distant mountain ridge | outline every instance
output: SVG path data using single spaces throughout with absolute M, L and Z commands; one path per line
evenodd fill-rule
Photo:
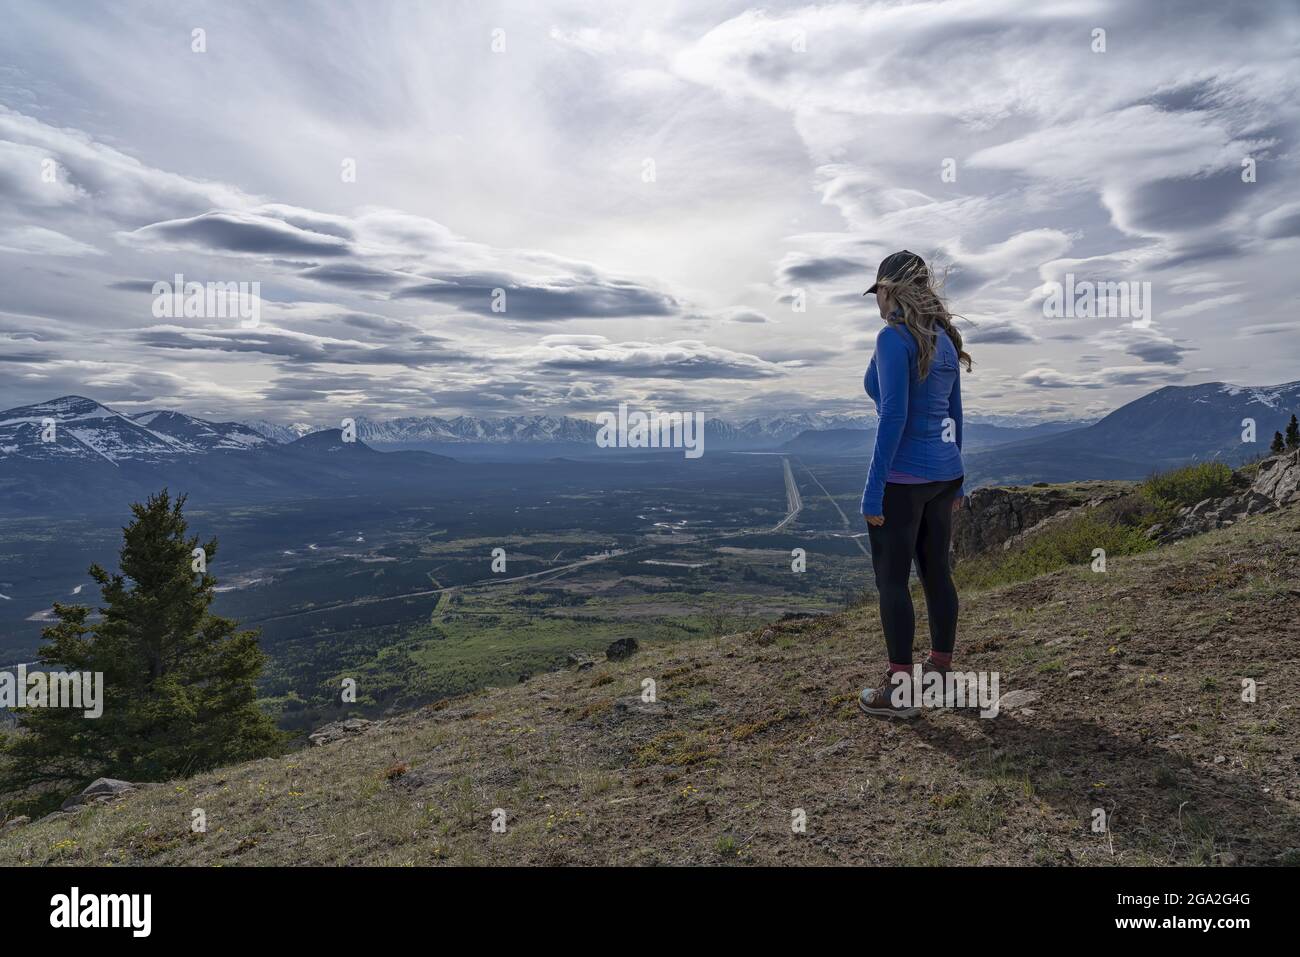
M 494 418 L 462 415 L 448 418 L 436 416 L 415 416 L 386 420 L 355 418 L 358 438 L 376 446 L 480 444 L 553 443 L 592 444 L 599 428 L 594 421 L 570 416 L 509 416 Z M 770 449 L 809 433 L 822 433 L 874 430 L 875 416 L 799 412 L 752 418 L 736 422 L 713 416 L 705 421 L 705 447 L 739 449 Z M 1026 422 L 1007 415 L 969 416 L 971 425 L 986 427 L 988 436 L 1005 433 L 1005 440 L 1028 436 L 1027 430 L 1062 431 L 1087 425 L 1090 421 Z M 302 423 L 286 426 L 258 419 L 245 424 L 274 441 L 285 442 L 327 427 Z
M 339 429 L 317 431 L 282 445 L 239 422 L 211 422 L 173 411 L 158 410 L 128 415 L 81 396 L 67 396 L 0 412 L 0 515 L 68 514 L 116 507 L 167 486 L 197 495 L 197 500 L 246 503 L 368 492 L 378 494 L 426 487 L 431 478 L 458 464 L 452 459 L 419 450 L 380 454 L 359 441 L 343 442 Z
M 218 451 L 239 451 L 292 443 L 310 434 L 340 428 L 342 423 L 277 423 L 265 420 L 215 422 L 169 409 L 125 414 L 86 397 L 72 395 L 0 412 L 0 460 L 12 456 L 34 459 L 93 459 L 151 462 Z M 355 416 L 356 438 L 374 447 L 384 449 L 541 445 L 593 446 L 599 428 L 595 421 L 571 416 L 535 415 L 489 417 L 461 416 L 409 416 L 386 420 Z M 705 420 L 705 448 L 738 450 L 773 449 L 808 433 L 836 433 L 874 429 L 874 416 L 799 412 L 752 418 L 735 423 L 716 416 Z M 42 423 L 52 419 L 66 442 L 41 442 Z M 1035 423 L 1024 428 L 1060 430 L 1079 423 Z M 1008 421 L 1006 416 L 971 417 L 971 423 Z M 1021 429 L 988 427 L 1013 439 Z
M 555 443 L 593 444 L 599 428 L 595 421 L 571 416 L 523 415 L 492 418 L 460 415 L 455 417 L 411 416 L 382 421 L 359 416 L 355 420 L 358 438 L 372 445 L 385 446 L 476 443 L 482 444 Z M 866 428 L 873 421 L 870 417 L 816 413 L 793 413 L 750 419 L 736 424 L 715 416 L 705 421 L 705 446 L 768 445 L 785 441 L 804 431 L 840 428 Z M 282 442 L 329 427 L 299 423 L 289 426 L 258 420 L 247 423 L 250 428 L 271 439 Z
M 174 411 L 162 410 L 126 415 L 82 396 L 68 396 L 0 412 L 0 460 L 13 457 L 47 461 L 102 460 L 116 465 L 125 462 L 151 462 L 224 450 L 247 450 L 271 445 L 272 441 L 244 424 L 232 422 L 212 423 Z
M 56 503 L 69 507 L 88 496 L 109 497 L 115 484 L 133 488 L 174 479 L 197 489 L 219 481 L 232 490 L 241 485 L 248 494 L 302 492 L 332 475 L 356 489 L 364 486 L 359 458 L 344 455 L 347 465 L 296 477 L 306 454 L 333 459 L 328 450 L 383 451 L 385 481 L 404 483 L 435 461 L 532 461 L 596 453 L 596 422 L 569 416 L 507 416 L 502 418 L 415 416 L 384 421 L 356 418 L 356 443 L 339 440 L 339 425 L 321 429 L 312 424 L 214 422 L 165 408 L 127 415 L 86 397 L 71 395 L 0 412 L 0 493 L 10 496 L 4 506 L 13 511 Z M 1265 453 L 1274 431 L 1283 431 L 1291 414 L 1300 412 L 1300 382 L 1251 387 L 1219 383 L 1161 388 L 1121 407 L 1091 425 L 1047 421 L 1010 429 L 1001 417 L 968 417 L 965 453 L 968 485 L 1137 478 L 1188 461 L 1219 459 L 1235 464 Z M 870 456 L 875 418 L 803 412 L 732 422 L 713 417 L 705 422 L 705 451 L 784 451 L 825 458 Z M 1243 441 L 1243 432 L 1253 420 L 1256 441 Z
M 973 451 L 965 457 L 968 473 L 977 481 L 1000 483 L 1059 482 L 1093 479 L 1140 479 L 1156 471 L 1195 461 L 1219 460 L 1235 465 L 1266 453 L 1274 432 L 1284 431 L 1291 415 L 1300 415 L 1300 381 L 1269 386 L 1247 387 L 1217 382 L 1191 386 L 1167 386 L 1125 404 L 1091 426 Z M 1253 421 L 1254 442 L 1243 439 Z

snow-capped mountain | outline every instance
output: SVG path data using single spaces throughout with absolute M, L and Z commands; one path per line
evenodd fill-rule
M 158 435 L 172 438 L 188 452 L 197 453 L 221 450 L 236 451 L 273 444 L 273 440 L 263 435 L 246 425 L 238 422 L 224 422 L 216 423 L 200 419 L 176 411 L 161 410 L 142 413 L 131 416 L 132 420 Z
M 127 462 L 149 463 L 224 450 L 244 450 L 273 444 L 268 439 L 239 422 L 213 423 L 173 411 L 159 410 L 129 416 L 82 396 L 66 396 L 53 400 L 0 412 L 0 459 L 19 458 L 41 461 L 100 461 L 117 465 Z
M 461 415 L 455 417 L 417 416 L 383 420 L 360 418 L 355 419 L 358 438 L 369 444 L 379 446 L 454 444 L 572 443 L 587 444 L 594 442 L 598 429 L 595 420 L 564 416 L 510 416 L 494 418 Z M 874 420 L 864 416 L 827 415 L 818 413 L 796 413 L 755 419 L 735 423 L 716 417 L 705 421 L 705 441 L 717 447 L 736 446 L 763 446 L 780 443 L 805 431 L 838 428 L 865 428 Z M 325 428 L 338 428 L 340 424 L 283 426 L 263 421 L 252 421 L 246 425 L 267 437 L 283 443 Z
M 1070 431 L 1008 443 L 966 456 L 967 468 L 998 481 L 1063 481 L 1087 478 L 1141 478 L 1152 472 L 1195 461 L 1221 460 L 1235 465 L 1266 453 L 1275 432 L 1284 432 L 1291 415 L 1300 413 L 1300 381 L 1265 387 L 1244 387 L 1217 382 L 1191 386 L 1167 386 L 1127 403 L 1092 425 Z M 1254 441 L 1249 441 L 1251 421 L 1254 426 Z
M 786 441 L 806 431 L 824 431 L 834 429 L 861 429 L 873 426 L 876 419 L 863 415 L 841 415 L 801 412 L 749 419 L 734 426 L 738 438 L 745 440 L 778 443 Z
M 166 486 L 195 494 L 196 501 L 251 502 L 361 494 L 424 494 L 432 483 L 457 473 L 465 481 L 492 474 L 499 463 L 518 470 L 520 463 L 550 461 L 556 469 L 584 467 L 571 459 L 595 453 L 596 421 L 563 416 L 419 417 L 357 422 L 357 442 L 340 433 L 340 423 L 277 425 L 214 422 L 166 409 L 127 415 L 82 396 L 66 396 L 0 412 L 0 515 L 116 508 Z M 1125 405 L 1095 423 L 1080 428 L 1057 422 L 1013 429 L 970 421 L 964 458 L 969 478 L 982 482 L 1070 481 L 1088 478 L 1141 478 L 1154 471 L 1208 458 L 1240 462 L 1265 453 L 1275 431 L 1283 431 L 1292 413 L 1300 413 L 1300 381 L 1269 387 L 1244 387 L 1220 383 L 1162 388 Z M 714 417 L 705 423 L 706 451 L 782 450 L 809 456 L 847 457 L 868 455 L 872 417 L 793 413 L 733 422 Z M 1255 442 L 1246 440 L 1246 419 L 1255 422 Z
M 54 462 L 84 460 L 116 464 L 128 461 L 152 461 L 188 452 L 180 441 L 171 436 L 153 431 L 129 417 L 84 397 L 65 396 L 57 399 L 0 412 L 0 459 L 20 458 Z
M 294 441 L 314 432 L 322 431 L 325 427 L 302 423 L 295 423 L 288 425 L 284 425 L 263 420 L 254 420 L 242 424 L 275 443 L 286 444 Z
M 1217 395 L 1219 402 L 1241 403 L 1248 410 L 1257 405 L 1272 411 L 1288 411 L 1295 406 L 1300 395 L 1300 381 L 1269 387 L 1254 387 L 1215 383 L 1210 385 L 1218 386 L 1218 391 L 1211 389 L 1207 397 L 1195 396 L 1194 402 L 1213 401 Z M 1202 389 L 1207 387 L 1190 387 L 1196 389 Z
M 1249 387 L 1220 383 L 1164 387 L 1122 406 L 1087 429 L 1072 433 L 1088 447 L 1114 454 L 1168 458 L 1201 457 L 1223 457 L 1233 460 L 1266 450 L 1275 431 L 1283 431 L 1290 416 L 1300 410 L 1300 381 L 1265 387 Z M 1256 442 L 1247 444 L 1242 437 L 1248 419 L 1255 422 Z
M 344 440 L 338 429 L 323 430 L 281 445 L 237 423 L 217 423 L 167 411 L 125 415 L 82 397 L 71 396 L 0 413 L 0 515 L 85 514 L 118 510 L 165 487 L 204 503 L 247 504 L 365 494 L 408 496 L 446 478 L 446 470 L 458 468 L 456 460 L 424 451 L 377 452 L 360 441 Z
M 401 444 L 425 442 L 470 442 L 493 443 L 532 442 L 593 442 L 597 429 L 594 422 L 566 416 L 509 416 L 495 419 L 460 415 L 449 419 L 433 416 L 400 418 L 386 421 L 357 419 L 358 437 L 365 441 L 378 444 Z
M 1215 383 L 1164 387 L 1123 406 L 1097 422 L 1061 432 L 1066 423 L 1043 423 L 1031 429 L 1024 420 L 1014 422 L 1019 428 L 990 428 L 990 443 L 1064 455 L 1064 460 L 1077 461 L 1081 454 L 1122 459 L 1131 463 L 1154 463 L 1220 456 L 1236 459 L 1267 447 L 1274 431 L 1284 429 L 1287 418 L 1300 407 L 1300 381 L 1266 388 Z M 93 460 L 117 464 L 130 461 L 149 463 L 178 458 L 289 445 L 310 434 L 339 429 L 342 423 L 213 422 L 167 409 L 125 415 L 83 396 L 66 397 L 0 412 L 0 460 L 11 457 L 48 461 Z M 553 446 L 593 446 L 599 426 L 592 419 L 550 415 L 490 417 L 464 416 L 413 416 L 384 420 L 356 417 L 357 438 L 368 445 L 385 450 L 408 448 L 441 451 L 499 448 L 498 458 L 520 452 L 529 457 L 557 454 Z M 734 421 L 714 417 L 705 421 L 705 446 L 715 450 L 774 449 L 800 436 L 874 428 L 874 416 L 798 412 Z M 1241 441 L 1244 419 L 1255 419 L 1258 436 L 1255 449 Z M 971 415 L 968 423 L 989 425 L 987 417 Z
M 212 422 L 172 410 L 157 410 L 127 415 L 84 397 L 69 396 L 0 413 L 0 456 L 46 459 L 74 458 L 152 462 L 171 457 L 290 444 L 308 435 L 340 427 L 341 423 Z M 544 415 L 489 418 L 463 415 L 454 417 L 414 416 L 381 421 L 358 416 L 355 422 L 357 439 L 379 448 L 408 446 L 593 444 L 599 427 L 593 419 Z M 803 432 L 839 428 L 863 428 L 871 421 L 865 417 L 798 413 L 731 422 L 715 417 L 705 422 L 705 443 L 715 448 L 775 446 Z M 54 438 L 43 442 L 42 434 Z

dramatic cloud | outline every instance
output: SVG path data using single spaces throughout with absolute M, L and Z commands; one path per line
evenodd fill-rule
M 965 324 L 958 322 L 958 327 L 962 334 L 965 342 L 978 343 L 983 345 L 1032 343 L 1038 341 L 1032 332 L 1021 324 L 1007 320 L 983 319 L 977 323 Z
M 1268 0 L 1141 5 L 1120 0 L 933 0 L 656 6 L 564 0 L 524 5 L 487 0 L 469 13 L 435 5 L 335 0 L 304 20 L 251 5 L 84 7 L 12 4 L 0 40 L 0 356 L 0 407 L 81 391 L 137 409 L 158 405 L 250 418 L 476 412 L 587 412 L 621 397 L 759 414 L 799 409 L 862 409 L 861 378 L 879 316 L 867 289 L 883 255 L 908 247 L 931 261 L 978 363 L 965 395 L 973 413 L 1090 416 L 1168 382 L 1294 380 L 1300 359 L 1294 316 L 1300 177 L 1294 163 L 1300 112 L 1300 6 Z M 262 320 L 252 329 L 219 316 L 157 318 L 152 286 L 180 274 L 189 282 L 258 282 Z M 1130 283 L 1150 293 L 1150 323 L 1139 330 L 1125 317 L 1044 314 L 1052 283 Z M 195 22 L 207 29 L 208 52 L 189 48 Z M 505 30 L 505 49 L 494 53 L 484 23 Z
M 152 224 L 125 235 L 125 240 L 158 246 L 185 246 L 209 251 L 263 256 L 313 258 L 342 256 L 350 251 L 348 244 L 337 237 L 319 234 L 283 221 L 251 212 L 210 212 L 198 216 Z
M 549 284 L 526 284 L 515 278 L 499 275 L 455 276 L 399 290 L 395 295 L 399 298 L 420 298 L 482 315 L 501 315 L 507 318 L 526 321 L 673 315 L 678 304 L 672 298 L 624 280 L 586 281 L 568 278 L 558 278 Z
M 695 341 L 679 341 L 659 345 L 641 342 L 610 342 L 597 337 L 586 337 L 580 342 L 570 337 L 548 338 L 520 357 L 525 362 L 549 369 L 624 377 L 678 379 L 762 379 L 782 375 L 780 366 L 764 359 Z
M 467 360 L 468 355 L 427 342 L 423 348 L 413 348 L 409 342 L 398 345 L 371 345 L 357 341 L 340 340 L 283 330 L 215 330 L 195 331 L 173 326 L 162 326 L 138 332 L 137 340 L 144 345 L 166 350 L 206 350 L 229 353 L 255 353 L 287 359 L 348 365 L 391 365 L 417 367 Z

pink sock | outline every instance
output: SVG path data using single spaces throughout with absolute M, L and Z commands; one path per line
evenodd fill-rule
M 941 667 L 950 667 L 952 658 L 952 652 L 943 653 L 943 652 L 930 651 L 929 656 L 929 660 L 934 664 Z
M 893 662 L 889 662 L 888 667 L 891 674 L 900 672 L 911 673 L 913 668 L 913 664 L 901 664 Z

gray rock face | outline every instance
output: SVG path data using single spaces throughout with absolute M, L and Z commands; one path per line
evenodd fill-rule
M 1049 486 L 991 487 L 978 489 L 971 493 L 967 505 L 956 513 L 953 530 L 954 555 L 960 560 L 998 547 L 1006 547 L 1012 540 L 1059 513 L 1085 505 L 1096 505 L 1124 494 L 1120 489 L 1098 485 L 1094 491 L 1082 483 L 1073 490 Z
M 1280 507 L 1300 500 L 1300 449 L 1261 462 L 1256 478 L 1251 488 L 1252 493 L 1270 501 Z
M 309 739 L 313 745 L 320 746 L 351 736 L 362 733 L 374 725 L 376 723 L 366 719 L 356 718 L 351 718 L 325 725 L 310 734 Z
M 103 803 L 110 801 L 136 790 L 136 785 L 119 779 L 99 778 L 94 781 L 78 794 L 68 798 L 61 806 L 61 810 L 67 811 L 76 809 L 85 805 Z
M 1249 490 L 1218 499 L 1206 499 L 1180 511 L 1176 520 L 1165 526 L 1155 526 L 1147 532 L 1148 536 L 1163 544 L 1231 525 L 1245 516 L 1268 512 L 1300 501 L 1300 450 L 1294 450 L 1261 461 Z

